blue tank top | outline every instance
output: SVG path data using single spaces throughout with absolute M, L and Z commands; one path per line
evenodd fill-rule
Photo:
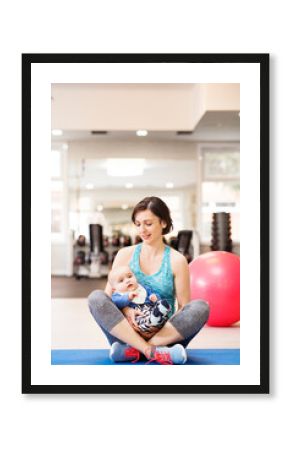
M 140 254 L 142 246 L 142 242 L 136 246 L 129 264 L 130 267 L 136 277 L 137 280 L 140 284 L 149 286 L 151 289 L 163 299 L 166 299 L 171 306 L 171 311 L 170 316 L 174 313 L 175 307 L 175 294 L 174 279 L 170 261 L 170 246 L 165 246 L 162 262 L 159 270 L 154 274 L 148 275 L 143 272 L 140 267 Z

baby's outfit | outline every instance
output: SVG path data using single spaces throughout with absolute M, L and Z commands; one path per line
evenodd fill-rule
M 129 293 L 122 293 L 116 292 L 112 294 L 112 300 L 116 306 L 120 309 L 128 306 L 137 309 L 143 313 L 143 315 L 134 317 L 136 322 L 142 332 L 150 332 L 152 327 L 161 328 L 169 317 L 171 307 L 166 299 L 161 299 L 159 295 L 153 292 L 149 286 L 143 286 L 139 284 L 136 290 L 130 292 L 131 293 L 137 294 L 131 301 L 129 298 Z M 155 302 L 151 301 L 150 297 L 154 293 L 158 299 Z

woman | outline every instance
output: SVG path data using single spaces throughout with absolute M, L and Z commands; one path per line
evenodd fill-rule
M 106 335 L 112 346 L 110 356 L 115 361 L 138 360 L 141 352 L 149 360 L 154 360 L 162 364 L 184 364 L 187 358 L 185 348 L 193 337 L 197 334 L 207 321 L 209 313 L 209 308 L 207 303 L 201 300 L 190 301 L 190 281 L 188 263 L 182 254 L 164 244 L 163 236 L 173 228 L 169 208 L 159 197 L 146 197 L 135 206 L 132 215 L 132 220 L 136 226 L 142 243 L 123 248 L 119 251 L 114 260 L 113 267 L 129 266 L 140 284 L 148 285 L 171 305 L 172 315 L 161 329 L 151 333 L 140 333 L 135 320 L 138 310 L 126 307 L 121 312 L 111 300 L 112 290 L 108 282 L 104 292 L 99 290 L 92 292 L 88 298 L 90 310 L 94 318 Z M 178 306 L 174 314 L 176 299 Z

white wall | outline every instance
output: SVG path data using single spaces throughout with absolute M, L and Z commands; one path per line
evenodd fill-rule
M 61 276 L 59 275 L 71 276 L 73 271 L 72 269 L 73 265 L 73 241 L 68 237 L 65 242 L 52 242 L 51 247 L 51 274 Z M 67 235 L 70 235 L 69 231 Z
M 214 111 L 240 111 L 240 85 L 236 83 L 231 84 L 227 83 L 212 83 L 202 85 L 202 89 L 204 97 L 204 106 L 205 110 Z

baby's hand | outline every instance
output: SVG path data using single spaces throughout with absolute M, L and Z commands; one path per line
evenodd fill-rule
M 151 294 L 149 298 L 150 298 L 151 301 L 156 302 L 157 301 L 157 297 L 156 294 Z
M 128 299 L 132 301 L 137 295 L 136 293 L 130 292 L 128 296 L 130 298 Z

